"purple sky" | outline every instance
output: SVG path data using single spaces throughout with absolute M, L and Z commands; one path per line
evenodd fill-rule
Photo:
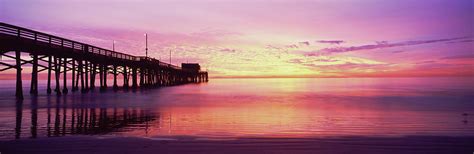
M 116 47 L 118 51 L 144 56 L 144 33 L 149 33 L 150 55 L 168 62 L 169 50 L 172 50 L 172 63 L 177 64 L 183 62 L 198 62 L 214 76 L 230 77 L 235 76 L 411 76 L 474 75 L 474 37 L 473 0 L 426 0 L 422 1 L 408 0 L 387 1 L 377 0 L 339 0 L 331 1 L 287 0 L 266 1 L 260 0 L 171 0 L 165 1 L 143 0 L 1 0 L 0 5 L 0 21 L 46 32 L 111 49 L 112 40 L 116 41 Z

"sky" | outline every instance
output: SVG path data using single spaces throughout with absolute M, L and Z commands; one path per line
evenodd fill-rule
M 184 62 L 201 64 L 202 69 L 209 71 L 210 77 L 383 77 L 428 76 L 474 76 L 474 5 L 472 0 L 398 0 L 394 1 L 378 0 L 220 0 L 42 0 L 0 0 L 0 21 L 64 37 L 97 46 L 111 49 L 113 40 L 117 51 L 139 56 L 145 55 L 145 40 L 144 33 L 148 34 L 149 56 L 169 62 L 171 53 L 171 63 L 177 65 Z

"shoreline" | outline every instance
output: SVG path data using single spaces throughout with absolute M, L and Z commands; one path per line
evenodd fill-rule
M 0 141 L 0 152 L 5 153 L 421 153 L 470 153 L 474 152 L 474 136 L 459 137 L 439 136 L 416 136 L 394 137 L 377 137 L 363 136 L 316 138 L 267 138 L 263 137 L 247 138 L 219 139 L 215 140 L 189 136 L 143 138 L 139 137 L 87 136 L 69 136 L 65 137 L 55 137 L 4 141 Z

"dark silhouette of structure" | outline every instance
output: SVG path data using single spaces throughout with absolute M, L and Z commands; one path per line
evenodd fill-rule
M 182 64 L 181 68 L 184 69 L 189 70 L 195 72 L 199 72 L 200 70 L 200 65 L 197 63 L 182 63 Z
M 131 108 L 125 107 L 119 108 L 115 107 L 111 108 L 99 107 L 76 106 L 72 104 L 71 108 L 65 107 L 66 102 L 65 101 L 56 100 L 55 104 L 49 101 L 47 103 L 52 105 L 47 107 L 46 115 L 38 114 L 38 103 L 36 98 L 32 98 L 29 110 L 31 110 L 31 125 L 29 129 L 30 130 L 31 138 L 44 137 L 42 135 L 49 137 L 56 136 L 63 136 L 77 134 L 93 135 L 100 134 L 105 134 L 115 132 L 125 131 L 129 129 L 143 128 L 147 132 L 150 123 L 160 118 L 160 113 L 152 113 L 148 110 L 137 108 Z M 22 119 L 29 115 L 23 115 L 28 109 L 23 108 L 23 100 L 16 104 L 16 115 L 15 130 L 14 135 L 16 140 L 28 134 L 28 132 L 22 132 L 22 130 L 26 129 L 24 125 L 22 127 Z M 46 126 L 38 126 L 38 120 L 42 120 L 46 118 Z
M 208 81 L 208 74 L 207 72 L 184 69 L 180 67 L 165 63 L 153 58 L 137 56 L 121 53 L 79 42 L 47 34 L 24 28 L 0 22 L 0 56 L 15 59 L 15 64 L 12 64 L 0 61 L 0 64 L 7 67 L 0 69 L 0 72 L 12 69 L 16 69 L 16 95 L 17 99 L 23 99 L 22 82 L 22 66 L 27 64 L 32 66 L 30 93 L 35 96 L 38 92 L 38 72 L 47 71 L 47 94 L 52 93 L 51 85 L 52 75 L 54 75 L 55 85 L 54 91 L 58 95 L 67 94 L 69 90 L 67 85 L 68 72 L 70 73 L 71 85 L 71 91 L 78 91 L 80 86 L 80 91 L 84 93 L 96 87 L 96 77 L 99 76 L 99 86 L 101 90 L 107 90 L 107 78 L 109 74 L 113 75 L 113 89 L 118 88 L 117 81 L 117 75 L 123 75 L 123 88 L 129 88 L 131 83 L 131 88 L 169 86 L 197 82 L 204 82 Z M 21 52 L 28 53 L 32 59 L 22 59 Z M 6 54 L 13 51 L 15 56 Z M 60 81 L 61 75 L 63 80 L 62 87 Z
M 197 63 L 182 63 L 181 69 L 182 68 L 184 70 L 191 72 L 197 73 L 201 72 L 200 68 L 201 68 L 199 64 Z M 205 79 L 207 82 L 207 78 L 205 75 L 204 77 L 200 77 L 191 79 L 193 83 L 194 82 L 205 82 Z

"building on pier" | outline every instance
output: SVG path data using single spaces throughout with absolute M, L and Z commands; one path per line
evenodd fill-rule
M 190 80 L 192 80 L 194 82 L 207 82 L 208 80 L 208 73 L 203 71 L 201 71 L 201 67 L 200 67 L 199 63 L 182 63 L 181 66 L 182 69 L 189 72 L 191 72 L 196 76 L 192 76 Z

